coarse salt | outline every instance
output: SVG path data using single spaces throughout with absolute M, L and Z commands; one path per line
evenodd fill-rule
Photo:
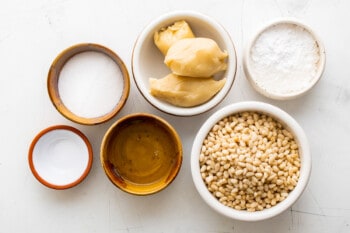
M 250 51 L 250 58 L 249 62 L 251 67 L 252 78 L 256 85 L 265 91 L 277 95 L 294 95 L 302 92 L 311 86 L 315 81 L 318 74 L 320 55 L 320 50 L 318 44 L 312 34 L 303 27 L 296 24 L 288 23 L 281 23 L 268 28 L 259 35 L 252 47 Z
M 65 106 L 77 116 L 89 118 L 99 117 L 109 113 L 118 103 L 122 95 L 123 75 L 118 65 L 110 58 L 106 55 L 96 52 L 83 52 L 72 57 L 65 65 L 61 71 L 58 86 L 61 99 Z

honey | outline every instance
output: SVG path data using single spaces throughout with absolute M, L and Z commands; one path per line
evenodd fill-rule
M 130 119 L 119 124 L 110 135 L 107 149 L 108 153 L 107 158 L 110 168 L 118 179 L 116 181 L 126 190 L 136 193 L 154 189 L 155 190 L 167 183 L 175 176 L 182 161 L 182 150 L 176 141 L 172 132 L 156 119 L 139 117 L 140 118 Z

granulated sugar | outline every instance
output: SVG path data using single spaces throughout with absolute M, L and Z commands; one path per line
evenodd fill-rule
M 102 53 L 94 52 L 84 52 L 74 56 L 66 63 L 60 74 L 59 83 L 59 91 L 61 99 L 67 108 L 75 114 L 79 116 L 89 118 L 98 117 L 107 114 L 116 106 L 120 99 L 122 94 L 123 77 L 118 65 L 110 58 Z
M 252 77 L 257 85 L 261 88 L 271 93 L 279 95 L 292 94 L 300 92 L 309 87 L 316 77 L 320 55 L 319 47 L 314 37 L 304 28 L 295 24 L 282 23 L 271 27 L 264 31 L 257 39 L 251 49 L 250 54 L 250 63 L 253 73 Z

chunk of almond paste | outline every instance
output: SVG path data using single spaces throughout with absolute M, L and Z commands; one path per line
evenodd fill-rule
M 217 73 L 221 71 L 226 70 L 227 66 L 226 59 L 228 56 L 227 52 L 220 49 L 217 43 L 213 40 L 209 38 L 202 38 L 188 38 L 179 40 L 172 45 L 169 49 L 166 55 L 164 62 L 171 70 L 174 74 L 182 76 L 197 77 L 210 77 Z
M 208 101 L 221 90 L 225 83 L 227 79 L 216 80 L 212 78 L 207 78 L 205 79 L 201 78 L 187 77 L 179 76 L 174 74 L 170 74 L 161 79 L 149 78 L 150 86 L 150 94 L 157 98 L 167 102 L 173 105 L 183 107 L 191 107 L 199 105 Z
M 192 30 L 186 21 L 182 20 L 180 20 L 171 25 L 167 27 L 162 28 L 158 31 L 155 32 L 154 37 L 154 42 L 155 44 L 161 52 L 165 55 L 167 52 L 170 46 L 175 42 L 181 39 L 188 38 L 193 38 L 195 37 L 192 31 Z

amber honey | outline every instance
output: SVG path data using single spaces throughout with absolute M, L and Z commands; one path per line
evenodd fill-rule
M 182 162 L 182 151 L 181 144 L 174 130 L 169 130 L 167 123 L 161 122 L 157 119 L 141 116 L 143 117 L 134 117 L 119 123 L 110 133 L 107 141 L 107 148 L 108 153 L 106 156 L 110 169 L 114 176 L 111 181 L 118 184 L 123 190 L 137 194 L 156 191 L 170 182 L 175 177 Z

